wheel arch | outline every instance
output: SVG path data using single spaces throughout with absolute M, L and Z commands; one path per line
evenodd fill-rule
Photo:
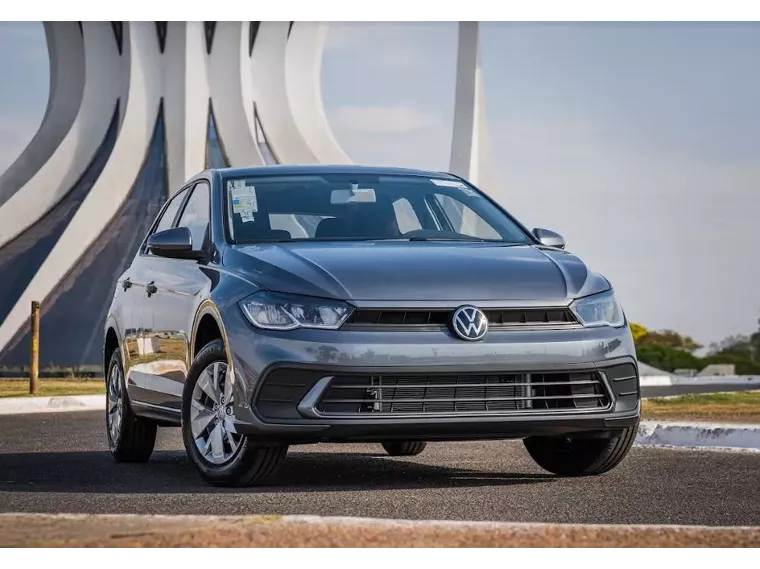
M 104 377 L 107 377 L 108 372 L 108 368 L 112 355 L 115 350 L 123 350 L 123 342 L 118 331 L 118 327 L 112 317 L 109 317 L 106 322 L 103 347 L 103 367 Z M 122 351 L 122 361 L 124 355 Z
M 227 354 L 228 362 L 228 366 L 232 368 L 232 361 L 227 334 L 219 311 L 215 304 L 210 300 L 206 300 L 200 304 L 196 313 L 191 334 L 189 346 L 189 355 L 190 363 L 192 363 L 200 349 L 214 339 L 221 339 L 224 343 Z

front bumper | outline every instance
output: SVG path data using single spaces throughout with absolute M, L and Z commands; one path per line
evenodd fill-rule
M 490 332 L 482 342 L 462 342 L 446 331 L 377 332 L 310 330 L 283 332 L 265 332 L 253 328 L 238 311 L 232 310 L 224 316 L 234 376 L 236 429 L 261 442 L 305 443 L 335 441 L 428 440 L 457 440 L 519 438 L 538 435 L 583 434 L 590 436 L 605 436 L 638 423 L 640 392 L 637 367 L 632 339 L 627 328 L 578 328 L 562 330 L 515 330 Z M 339 374 L 480 374 L 553 373 L 598 372 L 604 380 L 610 402 L 603 409 L 551 410 L 530 412 L 428 413 L 402 413 L 391 416 L 321 416 L 313 411 L 316 401 L 308 401 L 309 396 L 319 395 L 318 383 L 324 378 Z M 269 381 L 276 377 L 279 383 L 273 391 Z M 264 389 L 269 389 L 263 403 L 261 395 Z

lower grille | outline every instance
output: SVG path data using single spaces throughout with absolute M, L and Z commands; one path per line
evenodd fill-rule
M 344 375 L 334 376 L 316 406 L 317 411 L 324 415 L 414 414 L 453 413 L 532 413 L 548 411 L 601 410 L 609 408 L 611 401 L 599 373 L 595 372 L 577 373 L 541 373 L 462 375 Z

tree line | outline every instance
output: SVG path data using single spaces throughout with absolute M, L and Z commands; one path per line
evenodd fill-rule
M 757 331 L 751 335 L 732 335 L 717 343 L 710 344 L 705 356 L 697 356 L 693 353 L 703 347 L 691 338 L 671 330 L 651 331 L 636 323 L 630 324 L 638 359 L 643 362 L 659 369 L 672 372 L 677 369 L 694 369 L 698 371 L 712 364 L 733 364 L 738 375 L 760 375 L 760 319 Z

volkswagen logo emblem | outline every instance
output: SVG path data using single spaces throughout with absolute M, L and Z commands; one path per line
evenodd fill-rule
M 452 320 L 452 327 L 455 333 L 463 340 L 474 341 L 480 340 L 484 337 L 488 330 L 488 320 L 485 314 L 479 308 L 472 306 L 461 306 L 453 313 Z

